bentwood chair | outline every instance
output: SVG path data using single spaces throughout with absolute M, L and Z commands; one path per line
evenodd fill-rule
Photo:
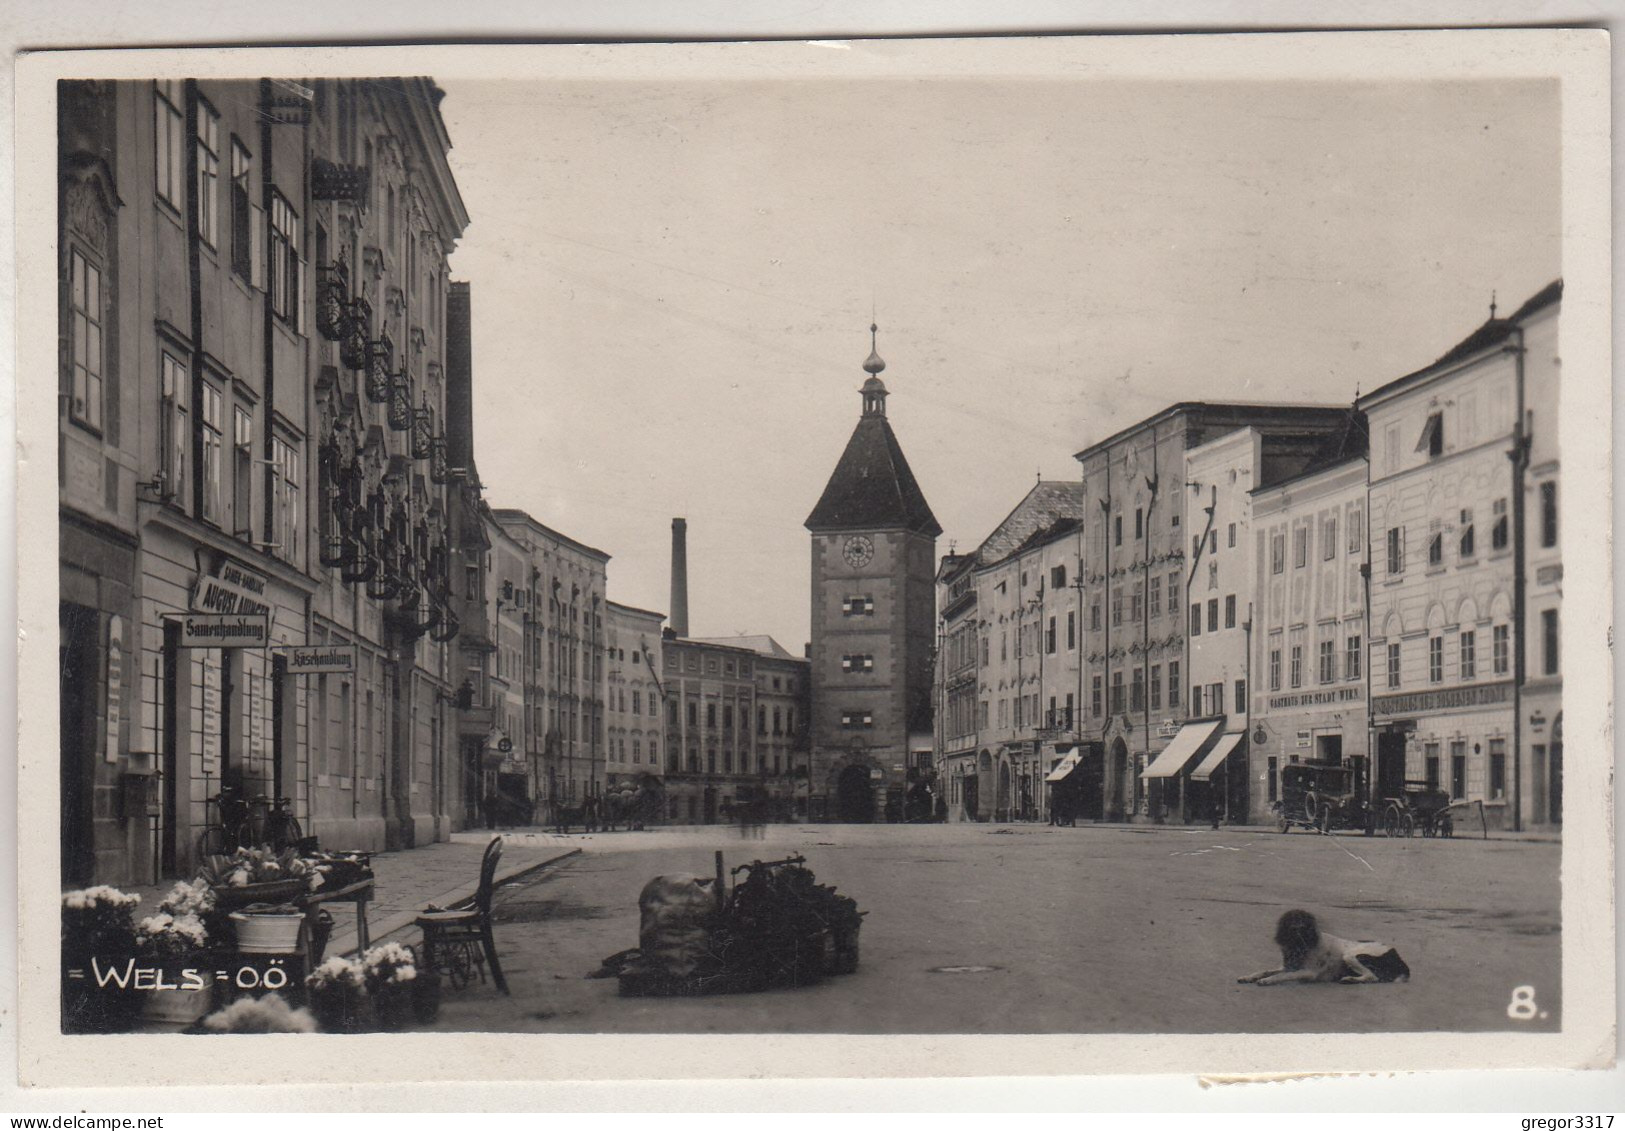
M 468 905 L 451 909 L 429 906 L 414 921 L 423 934 L 423 959 L 425 967 L 447 977 L 455 990 L 471 983 L 476 973 L 483 983 L 487 963 L 496 987 L 504 994 L 510 993 L 499 963 L 492 930 L 491 905 L 497 867 L 502 851 L 502 837 L 494 837 L 487 846 L 482 859 L 478 889 Z

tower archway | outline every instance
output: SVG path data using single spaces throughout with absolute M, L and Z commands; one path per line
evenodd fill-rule
M 859 763 L 846 767 L 837 778 L 836 799 L 836 816 L 839 821 L 851 823 L 868 823 L 874 821 L 874 795 L 868 767 Z

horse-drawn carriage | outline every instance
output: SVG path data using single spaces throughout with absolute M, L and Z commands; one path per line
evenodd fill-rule
M 1406 781 L 1400 796 L 1383 799 L 1382 828 L 1388 837 L 1409 837 L 1419 830 L 1424 837 L 1453 837 L 1454 821 L 1451 811 L 1452 800 L 1448 792 L 1425 781 Z

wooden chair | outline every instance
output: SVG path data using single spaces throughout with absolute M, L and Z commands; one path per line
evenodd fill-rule
M 499 963 L 492 932 L 491 905 L 497 867 L 502 851 L 502 837 L 494 837 L 487 846 L 482 859 L 478 890 L 466 906 L 450 909 L 429 906 L 415 919 L 415 925 L 422 931 L 424 967 L 447 976 L 453 988 L 459 989 L 471 982 L 476 972 L 483 983 L 488 962 L 495 986 L 504 994 L 510 993 Z

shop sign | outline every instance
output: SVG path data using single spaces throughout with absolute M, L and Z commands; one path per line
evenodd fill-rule
M 1384 715 L 1406 715 L 1423 714 L 1436 710 L 1501 704 L 1509 701 L 1512 684 L 1511 680 L 1496 683 L 1464 687 L 1375 697 L 1372 704 L 1374 713 Z
M 1547 723 L 1547 719 L 1543 712 L 1537 711 L 1531 714 L 1529 718 L 1529 723 L 1532 729 L 1537 732 L 1543 731 Z
M 1355 701 L 1363 698 L 1363 689 L 1359 687 L 1347 687 L 1338 689 L 1277 696 L 1269 698 L 1269 705 L 1272 710 Z
M 191 598 L 191 612 L 200 613 L 256 615 L 268 615 L 271 610 L 266 598 L 267 577 L 229 559 L 224 559 L 214 575 L 200 578 Z
M 871 779 L 876 781 L 883 780 L 884 776 L 884 771 L 877 767 L 872 768 L 870 773 Z
M 269 643 L 269 615 L 262 613 L 255 615 L 188 614 L 179 618 L 181 630 L 179 646 L 189 648 L 263 648 Z
M 109 763 L 117 763 L 122 726 L 123 619 L 116 614 L 109 617 L 108 628 L 106 684 L 107 689 L 105 714 L 106 728 L 105 760 Z
M 288 672 L 292 674 L 320 674 L 353 673 L 356 668 L 356 649 L 354 645 L 334 645 L 330 646 L 286 646 L 273 649 L 273 654 L 283 659 Z
M 1159 737 L 1170 738 L 1176 736 L 1180 728 L 1180 724 L 1174 720 L 1170 719 L 1162 722 L 1158 728 Z
M 901 763 L 893 764 L 892 768 L 894 772 L 903 772 L 905 769 L 905 765 Z
M 1298 730 L 1296 733 L 1296 745 L 1300 748 L 1309 748 L 1312 744 L 1312 732 L 1308 730 Z

